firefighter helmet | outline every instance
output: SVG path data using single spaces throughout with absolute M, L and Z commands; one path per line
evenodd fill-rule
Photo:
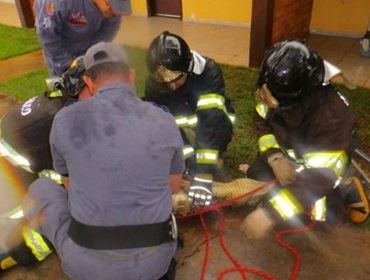
M 279 103 L 279 108 L 290 107 L 298 103 L 303 99 L 311 94 L 312 91 L 323 83 L 325 73 L 323 61 L 319 55 L 314 51 L 310 50 L 304 43 L 294 40 L 279 42 L 269 49 L 262 64 L 261 71 L 258 81 L 258 88 L 265 83 Z
M 68 70 L 62 74 L 61 85 L 65 93 L 70 97 L 77 97 L 84 85 L 83 77 L 85 73 L 85 67 L 83 62 L 83 58 L 81 55 L 80 57 L 76 58 L 71 64 Z
M 152 77 L 159 82 L 171 82 L 177 79 L 186 73 L 190 72 L 192 68 L 192 54 L 188 45 L 183 38 L 175 34 L 165 31 L 153 40 L 149 47 L 146 59 L 148 69 Z

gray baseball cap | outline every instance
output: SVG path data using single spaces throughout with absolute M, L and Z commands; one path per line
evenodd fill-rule
M 119 16 L 120 15 L 127 15 L 131 14 L 131 5 L 130 0 L 111 0 L 111 6 L 113 13 Z
M 94 66 L 105 63 L 122 63 L 128 66 L 128 58 L 126 53 L 123 48 L 111 42 L 99 42 L 91 47 L 87 50 L 83 60 L 86 70 L 90 69 Z

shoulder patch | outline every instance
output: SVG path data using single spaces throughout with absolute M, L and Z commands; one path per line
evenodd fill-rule
M 21 115 L 24 116 L 25 116 L 31 113 L 32 111 L 32 106 L 33 102 L 37 99 L 38 96 L 34 96 L 36 97 L 33 97 L 24 103 L 21 108 Z
M 88 22 L 85 16 L 79 11 L 74 11 L 76 12 L 71 12 L 69 16 L 69 21 L 72 25 L 79 26 L 84 26 L 88 24 Z
M 56 11 L 56 3 L 53 1 L 48 1 L 45 3 L 44 10 L 45 15 L 49 16 L 50 17 L 54 15 Z

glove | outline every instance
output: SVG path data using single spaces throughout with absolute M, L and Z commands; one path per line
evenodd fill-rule
M 188 192 L 188 196 L 191 203 L 195 206 L 199 206 L 210 205 L 212 201 L 213 198 L 212 187 L 213 180 L 212 175 L 208 174 L 205 174 L 201 175 L 197 175 L 194 177 L 191 185 Z
M 297 167 L 295 163 L 290 160 L 285 156 L 281 153 L 279 153 L 281 152 L 270 155 L 267 160 L 268 163 L 272 169 L 275 176 L 280 183 L 284 185 L 293 183 L 296 179 L 297 175 L 296 169 Z

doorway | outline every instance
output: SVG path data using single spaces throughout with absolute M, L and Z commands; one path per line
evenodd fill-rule
M 147 0 L 148 6 L 148 12 L 150 16 L 158 16 L 176 18 L 182 19 L 182 9 L 181 0 Z

